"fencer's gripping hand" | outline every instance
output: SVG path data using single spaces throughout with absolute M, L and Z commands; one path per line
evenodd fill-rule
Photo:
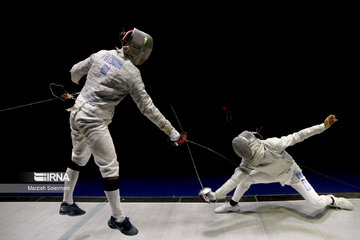
M 338 119 L 336 119 L 335 115 L 330 115 L 325 119 L 324 124 L 326 129 L 330 128 L 332 124 L 338 121 Z
M 174 130 L 170 133 L 169 137 L 170 139 L 170 141 L 175 142 L 179 140 L 180 139 L 180 135 L 178 131 Z
M 175 130 L 169 135 L 168 141 L 170 144 L 177 147 L 181 145 L 186 141 L 187 137 L 187 133 L 185 132 L 184 132 L 180 134 Z

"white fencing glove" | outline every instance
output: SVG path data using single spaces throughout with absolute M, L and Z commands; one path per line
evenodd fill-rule
M 184 132 L 180 134 L 175 130 L 173 130 L 169 136 L 168 141 L 170 144 L 176 147 L 180 146 L 181 145 L 186 141 L 187 137 L 187 133 L 185 132 Z
M 180 139 L 180 135 L 178 131 L 174 130 L 170 133 L 169 137 L 170 139 L 170 141 L 175 142 L 179 140 Z

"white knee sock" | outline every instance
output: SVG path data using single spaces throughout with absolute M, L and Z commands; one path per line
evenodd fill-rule
M 74 203 L 73 198 L 73 194 L 76 183 L 78 179 L 79 173 L 79 171 L 76 171 L 69 168 L 67 168 L 66 173 L 68 176 L 70 180 L 71 181 L 65 181 L 64 187 L 65 187 L 63 198 L 63 202 L 65 202 L 69 204 L 73 204 Z
M 125 220 L 125 214 L 123 213 L 120 201 L 120 193 L 118 188 L 117 190 L 111 191 L 104 191 L 106 195 L 110 205 L 112 211 L 112 215 L 116 220 L 116 222 L 121 222 Z

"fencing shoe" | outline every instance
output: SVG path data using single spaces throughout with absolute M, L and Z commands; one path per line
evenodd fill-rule
M 234 206 L 233 206 L 228 202 L 223 203 L 220 207 L 219 207 L 215 209 L 215 213 L 221 213 L 236 212 L 240 211 L 240 207 L 239 204 L 237 204 Z
M 78 207 L 76 204 L 76 203 L 71 204 L 71 205 L 67 203 L 63 202 L 62 202 L 60 207 L 59 214 L 62 215 L 77 216 L 85 214 L 86 212 Z
M 134 226 L 130 222 L 128 217 L 126 217 L 124 221 L 119 223 L 120 222 L 116 222 L 114 217 L 111 216 L 110 220 L 108 222 L 108 226 L 113 229 L 117 229 L 123 233 L 124 234 L 130 236 L 136 235 L 138 233 L 138 229 Z
M 334 203 L 329 206 L 333 207 L 346 210 L 353 210 L 353 204 L 348 200 L 344 198 L 340 197 L 339 198 L 332 195 L 328 195 L 333 199 Z

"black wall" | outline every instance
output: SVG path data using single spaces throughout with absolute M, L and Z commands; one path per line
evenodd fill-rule
M 154 48 L 150 60 L 140 68 L 146 88 L 156 105 L 180 132 L 180 128 L 169 105 L 172 104 L 189 139 L 205 145 L 239 162 L 231 147 L 231 139 L 244 129 L 253 130 L 262 126 L 264 137 L 282 136 L 322 122 L 330 114 L 335 114 L 339 120 L 331 129 L 289 149 L 297 162 L 322 171 L 358 171 L 351 167 L 357 158 L 357 124 L 356 115 L 358 103 L 355 69 L 355 34 L 351 15 L 335 8 L 329 13 L 323 12 L 299 13 L 293 16 L 291 11 L 284 15 L 275 14 L 238 16 L 222 12 L 221 18 L 215 17 L 215 12 L 204 15 L 194 12 L 189 15 L 183 13 L 172 17 L 153 14 L 152 18 L 144 19 L 117 16 L 114 9 L 106 15 L 99 15 L 83 10 L 79 12 L 69 7 L 60 8 L 50 7 L 42 10 L 20 11 L 11 8 L 12 20 L 2 19 L 3 61 L 2 66 L 1 109 L 46 99 L 52 98 L 48 87 L 51 82 L 62 84 L 70 91 L 80 91 L 79 87 L 71 83 L 69 71 L 72 65 L 103 49 L 111 49 L 119 45 L 118 36 L 123 27 L 127 30 L 136 27 L 152 35 L 154 39 Z M 3 172 L 39 171 L 64 171 L 71 154 L 71 143 L 68 119 L 69 115 L 65 110 L 72 102 L 53 101 L 9 111 L 0 112 L 2 130 L 1 159 Z M 117 150 L 122 175 L 177 175 L 194 174 L 186 147 L 174 148 L 165 141 L 167 137 L 139 112 L 131 98 L 127 97 L 118 107 L 110 128 Z M 195 146 L 190 146 L 201 173 L 233 172 L 233 166 L 215 155 Z M 98 171 L 91 159 L 87 170 L 91 174 Z

